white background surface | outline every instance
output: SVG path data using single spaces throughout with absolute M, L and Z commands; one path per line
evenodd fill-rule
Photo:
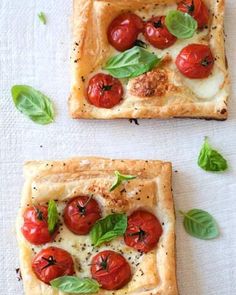
M 188 210 L 194 207 L 207 210 L 214 215 L 220 225 L 221 237 L 212 241 L 201 241 L 188 236 L 183 229 L 181 216 L 177 215 L 177 252 L 178 282 L 181 295 L 236 295 L 236 96 L 236 32 L 235 28 L 236 10 L 236 1 L 227 0 L 226 17 L 227 49 L 233 87 L 230 105 L 230 115 L 228 121 L 224 122 L 197 120 L 171 120 L 167 121 L 149 120 L 140 120 L 140 127 L 130 123 L 126 120 L 108 121 L 73 121 L 68 117 L 66 100 L 68 96 L 70 79 L 69 64 L 70 31 L 69 24 L 72 0 L 20 0 L 0 0 L 0 153 L 1 166 L 0 189 L 0 252 L 1 258 L 0 295 L 23 295 L 22 282 L 17 282 L 15 270 L 18 266 L 18 251 L 14 231 L 14 223 L 19 204 L 21 188 L 23 183 L 22 172 L 22 162 L 31 159 L 59 159 L 77 155 L 97 155 L 120 158 L 162 159 L 172 161 L 174 168 L 179 173 L 173 173 L 173 184 L 176 209 Z M 48 126 L 36 125 L 16 111 L 11 100 L 10 89 L 12 85 L 21 83 L 36 87 L 52 98 L 57 110 L 56 122 Z M 210 174 L 199 169 L 196 163 L 197 156 L 205 135 L 209 136 L 211 143 L 223 153 L 230 165 L 228 172 L 221 174 Z M 49 19 L 46 26 L 39 23 L 37 16 L 39 11 L 44 11 Z

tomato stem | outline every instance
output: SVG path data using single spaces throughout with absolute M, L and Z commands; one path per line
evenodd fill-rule
M 162 23 L 160 19 L 159 21 L 153 23 L 154 27 L 157 28 L 161 28 L 162 27 Z
M 188 10 L 187 13 L 192 14 L 194 12 L 195 8 L 194 4 L 194 0 L 192 0 L 192 1 L 191 5 L 189 5 L 185 3 L 183 4 L 187 9 Z
M 208 59 L 210 57 L 206 57 L 201 61 L 201 65 L 205 67 L 206 67 L 212 63 L 212 61 Z
M 48 258 L 42 257 L 42 259 L 48 262 L 48 264 L 44 266 L 41 270 L 45 269 L 50 266 L 55 265 L 57 263 L 53 256 L 49 256 Z
M 112 85 L 103 85 L 102 88 L 103 91 L 108 91 L 112 89 Z

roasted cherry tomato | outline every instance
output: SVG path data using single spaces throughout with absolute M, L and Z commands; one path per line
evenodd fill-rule
M 74 233 L 79 235 L 83 235 L 88 234 L 91 228 L 97 220 L 101 218 L 101 215 L 99 206 L 96 200 L 88 196 L 80 196 L 74 198 L 68 202 L 65 208 L 64 213 L 64 220 L 67 227 Z
M 103 289 L 112 290 L 116 290 L 121 288 L 130 281 L 131 277 L 131 270 L 129 265 L 125 258 L 121 254 L 108 250 L 100 252 L 95 256 L 93 257 L 92 262 L 91 270 L 92 276 L 101 285 Z
M 146 24 L 145 27 L 144 35 L 146 39 L 149 43 L 155 47 L 160 49 L 164 49 L 171 46 L 172 45 L 176 42 L 177 38 L 170 33 L 167 28 L 165 24 L 165 19 L 164 15 L 159 17 L 155 17 L 151 18 Z
M 121 100 L 123 95 L 123 88 L 121 82 L 117 79 L 113 77 L 110 75 L 99 73 L 92 77 L 89 82 L 87 90 L 87 97 L 90 103 L 98 107 L 105 108 L 111 108 L 118 104 Z
M 202 0 L 182 0 L 178 5 L 178 10 L 190 14 L 198 23 L 198 28 L 202 28 L 208 24 L 209 16 L 209 11 L 207 7 Z
M 119 51 L 124 51 L 133 47 L 136 40 L 138 36 L 142 31 L 144 26 L 142 19 L 138 16 L 132 13 L 125 13 L 116 17 L 110 24 L 108 28 L 107 35 L 109 43 L 116 49 Z
M 54 233 L 50 233 L 48 229 L 48 221 L 47 223 L 48 215 L 48 210 L 47 206 L 42 206 L 38 205 L 36 206 L 32 206 L 27 208 L 23 216 L 24 222 L 21 230 L 25 238 L 31 243 L 37 245 L 44 244 L 53 240 L 57 234 L 57 230 L 54 231 Z
M 136 249 L 142 252 L 148 252 L 154 248 L 157 244 L 162 233 L 162 227 L 159 221 L 156 216 L 149 212 L 141 210 L 137 210 L 131 214 L 128 218 L 128 224 L 124 239 L 127 245 Z
M 32 264 L 32 268 L 37 278 L 47 284 L 49 284 L 51 280 L 55 279 L 55 278 L 67 275 L 72 275 L 75 273 L 74 268 L 74 264 L 71 255 L 66 251 L 62 249 L 55 247 L 48 247 L 50 248 L 42 249 L 33 259 Z
M 176 59 L 176 65 L 181 73 L 185 76 L 192 79 L 196 79 L 207 78 L 210 74 L 212 70 L 214 64 L 214 60 L 210 47 L 206 45 L 196 44 L 191 44 L 182 49 Z

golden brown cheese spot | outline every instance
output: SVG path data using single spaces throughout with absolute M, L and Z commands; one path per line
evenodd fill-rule
M 134 79 L 131 86 L 130 93 L 136 96 L 141 97 L 163 96 L 164 96 L 166 92 L 168 89 L 168 76 L 167 72 L 163 69 L 157 69 L 152 71 L 151 71 L 144 74 Z

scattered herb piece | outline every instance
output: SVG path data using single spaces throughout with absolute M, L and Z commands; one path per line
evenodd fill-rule
M 184 217 L 184 219 L 183 224 L 186 231 L 188 233 L 192 236 L 200 239 L 207 240 L 213 239 L 219 236 L 219 231 L 218 226 L 216 222 L 212 216 L 207 212 L 199 209 L 193 209 L 189 211 L 185 213 L 186 212 L 180 211 L 180 212 Z
M 115 174 L 116 178 L 109 191 L 110 191 L 110 192 L 114 190 L 119 186 L 123 183 L 121 182 L 132 180 L 136 178 L 137 176 L 128 175 L 124 175 L 119 172 L 120 171 L 115 171 Z
M 215 171 L 213 172 L 220 171 L 225 171 L 228 167 L 227 161 L 224 158 L 220 153 L 215 150 L 209 145 L 208 138 L 206 137 L 203 145 L 198 158 L 198 166 L 207 171 Z
M 109 215 L 104 218 L 97 221 L 90 232 L 90 235 L 92 243 L 96 246 L 98 246 L 105 242 L 108 242 L 119 236 L 121 236 L 125 233 L 127 226 L 127 218 L 126 214 L 121 214 L 115 213 Z
M 44 12 L 40 12 L 38 15 L 38 17 L 41 23 L 43 23 L 45 26 L 47 21 L 46 19 L 46 16 Z
M 142 74 L 151 70 L 160 63 L 161 59 L 154 54 L 138 46 L 136 46 L 119 54 L 110 58 L 107 62 L 103 69 L 108 71 L 111 75 L 117 78 L 131 78 L 136 77 Z
M 50 99 L 42 93 L 38 91 L 32 87 L 24 85 L 16 85 L 12 87 L 11 91 L 14 103 L 17 109 L 36 123 L 43 125 L 53 122 L 54 118 L 54 112 L 53 105 Z
M 63 292 L 77 294 L 97 293 L 99 290 L 100 284 L 99 286 L 98 282 L 92 279 L 88 278 L 80 278 L 73 276 L 65 276 L 54 279 L 50 282 L 51 286 Z
M 172 10 L 167 13 L 165 20 L 165 23 L 170 33 L 177 37 L 177 38 L 186 39 L 190 38 L 193 36 L 197 29 L 198 25 L 197 21 L 190 15 L 177 10 Z
M 48 229 L 50 233 L 53 233 L 58 222 L 59 218 L 59 214 L 58 214 L 56 202 L 54 200 L 50 200 L 48 206 Z

